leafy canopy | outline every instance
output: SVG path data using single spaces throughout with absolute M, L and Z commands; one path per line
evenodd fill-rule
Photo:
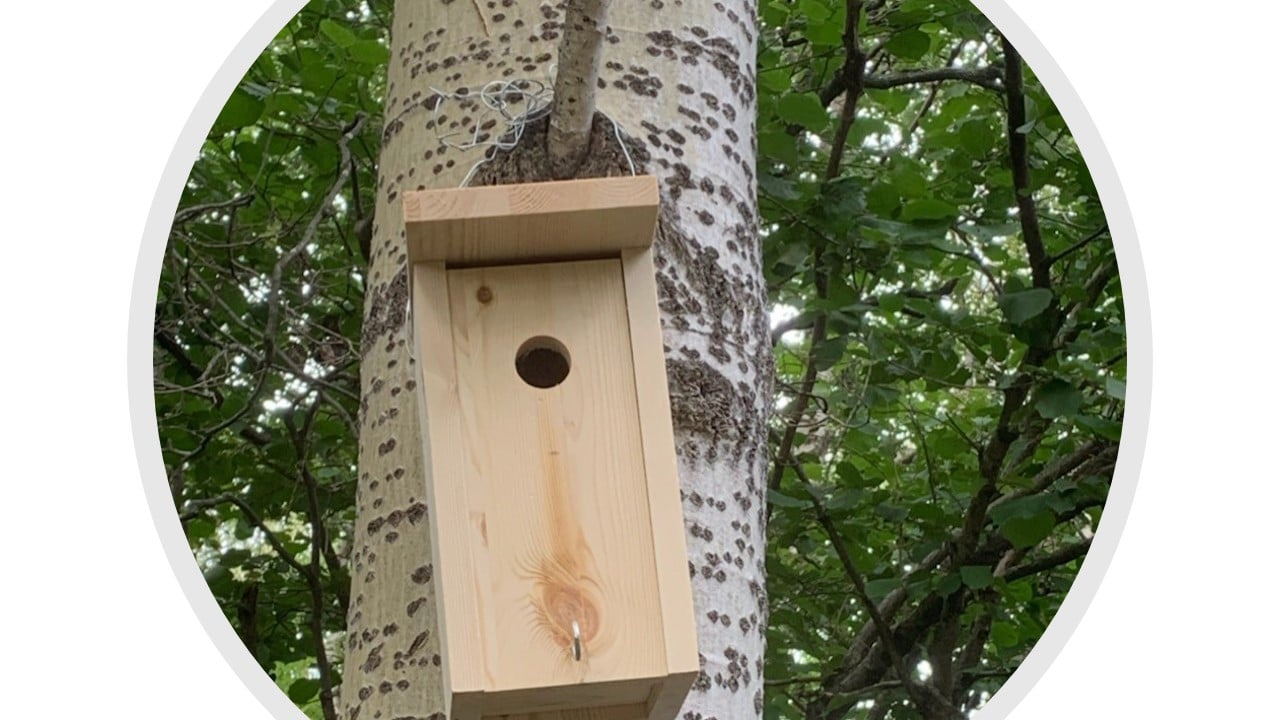
M 1121 430 L 1126 366 L 1123 304 L 1105 215 L 1079 149 L 1044 88 L 978 11 L 959 0 L 846 3 L 833 0 L 773 0 L 760 6 L 758 146 L 764 268 L 775 310 L 776 408 L 770 441 L 768 584 L 771 601 L 765 714 L 790 718 L 948 718 L 982 704 L 1020 663 L 1061 604 L 1097 524 L 1109 488 Z M 177 508 L 211 590 L 259 663 L 310 717 L 334 717 L 325 689 L 338 686 L 349 585 L 346 552 L 353 529 L 360 347 L 368 221 L 373 204 L 390 3 L 313 0 L 257 59 L 216 120 L 186 186 L 165 260 L 156 306 L 155 390 L 162 445 Z

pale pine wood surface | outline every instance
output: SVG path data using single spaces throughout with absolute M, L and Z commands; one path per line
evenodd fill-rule
M 541 720 L 571 720 L 575 718 L 625 717 L 629 720 L 643 720 L 648 710 L 648 703 L 660 686 L 661 678 L 639 678 L 634 679 L 550 687 L 519 689 L 485 695 L 480 720 L 507 717 L 521 718 L 535 715 Z
M 423 420 L 433 527 L 447 712 L 457 720 L 668 720 L 674 716 L 698 671 L 698 657 L 651 250 L 657 210 L 656 180 L 643 176 L 407 193 L 405 204 L 418 359 L 422 374 Z M 529 386 L 515 372 L 516 349 L 539 334 L 557 339 L 569 350 L 571 368 L 565 383 L 547 390 Z M 585 658 L 572 659 L 571 622 L 579 622 Z
M 490 716 L 486 716 L 486 720 L 644 720 L 646 716 L 646 707 L 643 703 L 626 705 L 545 712 L 535 712 Z
M 469 549 L 475 565 L 489 568 L 484 669 L 485 694 L 508 689 L 552 687 L 629 678 L 653 678 L 667 675 L 662 611 L 653 556 L 644 450 L 641 444 L 628 319 L 619 260 L 447 270 L 464 464 L 461 479 L 469 496 L 484 493 L 482 542 Z M 569 349 L 571 369 L 563 384 L 546 390 L 529 386 L 515 373 L 516 350 L 525 341 L 539 334 L 555 338 Z M 571 621 L 579 621 L 585 657 L 577 663 L 571 657 Z M 488 287 L 491 300 L 482 303 L 480 287 Z
M 444 261 L 454 265 L 523 260 L 615 256 L 621 248 L 650 246 L 657 217 L 658 197 L 656 179 L 651 176 L 637 176 L 405 192 L 404 211 L 409 263 Z
M 486 566 L 471 561 L 471 548 L 483 543 L 482 529 L 483 514 L 468 513 L 468 508 L 484 504 L 483 486 L 469 487 L 464 482 L 462 415 L 458 402 L 457 376 L 453 347 L 446 271 L 443 262 L 412 265 L 412 302 L 416 357 L 421 372 L 422 394 L 418 406 L 423 433 L 430 520 L 436 540 L 432 543 L 434 568 L 447 574 L 447 580 L 436 585 L 437 622 L 442 636 L 442 666 L 445 689 L 446 711 L 457 717 L 473 717 L 478 707 L 452 706 L 452 693 L 471 693 L 484 690 L 483 666 L 484 630 L 487 626 L 485 606 Z
M 652 698 L 649 716 L 655 720 L 674 717 L 699 671 L 696 627 L 691 599 L 692 591 L 688 573 L 684 523 L 677 468 L 654 267 L 651 248 L 625 249 L 621 253 L 638 410 L 640 416 L 648 495 L 660 600 L 662 608 L 668 679 L 657 696 Z

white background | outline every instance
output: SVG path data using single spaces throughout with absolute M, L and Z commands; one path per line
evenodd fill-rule
M 0 235 L 3 250 L 0 448 L 3 649 L 0 658 L 5 717 L 270 718 L 229 669 L 188 606 L 163 553 L 142 491 L 127 403 L 125 341 L 135 264 L 152 199 L 180 132 L 221 63 L 270 4 L 264 0 L 100 3 L 64 1 L 6 6 L 0 48 L 0 192 L 7 221 Z M 1009 0 L 1082 96 L 1119 173 L 1136 226 L 1151 300 L 1155 344 L 1150 433 L 1135 501 L 1118 552 L 1084 620 L 1050 670 L 1010 717 L 1018 720 L 1095 717 L 1260 717 L 1274 712 L 1274 546 L 1278 474 L 1274 465 L 1277 368 L 1270 341 L 1277 322 L 1276 142 L 1270 41 L 1280 15 L 1271 4 Z

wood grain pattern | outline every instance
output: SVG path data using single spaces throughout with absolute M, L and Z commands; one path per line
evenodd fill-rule
M 646 716 L 646 705 L 642 703 L 608 706 L 555 711 L 535 712 L 525 712 L 509 714 L 485 716 L 485 720 L 644 720 Z
M 658 196 L 653 178 L 638 177 L 416 193 L 406 195 L 416 352 L 421 374 L 421 418 L 431 520 L 447 714 L 458 720 L 672 720 L 700 669 L 651 248 Z M 531 376 L 515 359 L 530 347 L 562 373 L 567 355 L 567 377 Z M 572 657 L 576 624 L 583 658 Z
M 510 716 L 520 717 L 534 715 L 543 720 L 569 720 L 582 717 L 593 718 L 595 713 L 607 717 L 628 716 L 628 720 L 644 720 L 648 706 L 647 702 L 660 682 L 661 678 L 637 678 L 632 679 L 544 688 L 526 688 L 486 694 L 482 719 Z
M 614 260 L 447 270 L 465 468 L 462 482 L 494 500 L 484 507 L 483 540 L 471 549 L 476 565 L 489 567 L 485 638 L 484 685 L 486 694 L 515 689 L 543 689 L 559 703 L 567 699 L 561 686 L 666 676 L 667 660 L 650 521 L 649 504 L 621 264 Z M 562 384 L 546 389 L 531 387 L 516 374 L 515 361 L 519 345 L 534 336 L 554 337 L 569 350 L 571 370 Z M 578 621 L 585 658 L 573 661 L 571 625 Z
M 615 256 L 621 248 L 650 246 L 657 217 L 658 192 L 655 178 L 644 175 L 623 177 L 406 192 L 404 199 L 404 213 L 409 263 L 444 261 L 451 265 Z
M 655 720 L 674 717 L 699 671 L 696 625 L 691 601 L 692 591 L 687 568 L 687 550 L 677 468 L 655 275 L 651 248 L 623 250 L 621 255 L 638 409 L 640 420 L 654 550 L 666 648 L 666 661 L 669 680 L 652 700 L 648 716 Z
M 414 264 L 411 284 L 415 351 L 420 369 L 423 401 L 418 403 L 423 439 L 430 522 L 434 531 L 433 566 L 447 571 L 449 581 L 439 584 L 436 595 L 437 619 L 442 637 L 442 670 L 445 687 L 453 691 L 445 694 L 446 713 L 461 720 L 473 720 L 479 711 L 477 693 L 485 688 L 482 674 L 485 639 L 481 634 L 489 625 L 485 608 L 486 565 L 472 561 L 472 546 L 483 544 L 483 486 L 466 484 L 463 462 L 462 431 L 453 346 L 446 271 L 443 262 Z M 469 521 L 460 522 L 450 514 L 462 511 Z M 478 517 L 467 509 L 482 508 Z

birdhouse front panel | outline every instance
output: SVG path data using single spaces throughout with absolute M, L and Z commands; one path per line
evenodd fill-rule
M 450 270 L 447 279 L 463 433 L 465 477 L 460 479 L 485 508 L 481 546 L 472 547 L 472 561 L 487 568 L 490 599 L 485 624 L 485 686 L 487 691 L 659 676 L 666 671 L 634 377 L 620 262 L 612 260 Z
M 408 193 L 405 204 L 420 412 L 447 713 L 456 720 L 672 720 L 698 671 L 698 657 L 651 249 L 658 204 L 656 181 L 650 176 Z

